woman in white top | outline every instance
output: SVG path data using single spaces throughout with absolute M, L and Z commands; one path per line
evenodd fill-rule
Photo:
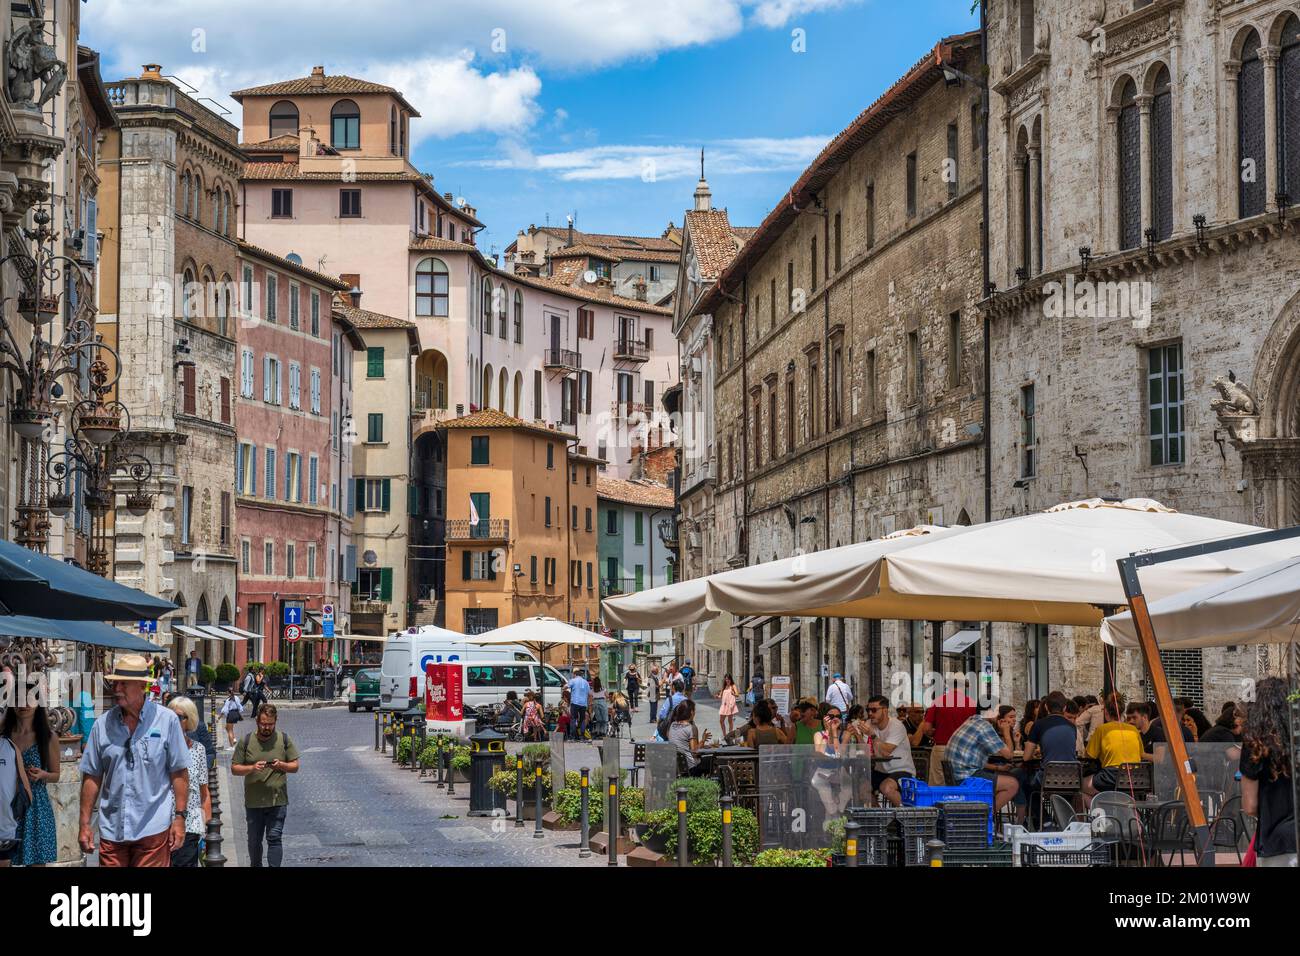
M 668 731 L 668 742 L 675 746 L 684 759 L 688 775 L 697 776 L 700 767 L 699 749 L 708 743 L 711 737 L 707 730 L 701 735 L 693 721 L 695 710 L 695 703 L 684 699 L 673 711 L 671 724 Z
M 179 716 L 189 747 L 188 790 L 185 823 L 186 836 L 184 844 L 172 852 L 171 867 L 198 867 L 200 844 L 207 822 L 211 816 L 211 801 L 208 780 L 208 769 L 206 748 L 191 737 L 199 723 L 196 705 L 187 697 L 176 697 L 167 704 Z

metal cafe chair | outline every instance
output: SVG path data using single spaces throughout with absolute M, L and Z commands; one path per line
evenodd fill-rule
M 1040 788 L 1038 792 L 1039 806 L 1038 819 L 1043 819 L 1044 802 L 1051 802 L 1052 797 L 1059 795 L 1069 799 L 1079 792 L 1082 786 L 1082 775 L 1080 766 L 1077 761 L 1056 761 L 1043 763 Z
M 1214 817 L 1210 825 L 1211 839 L 1211 851 L 1222 849 L 1230 849 L 1236 853 L 1239 864 L 1242 859 L 1241 844 L 1248 838 L 1249 832 L 1245 816 L 1241 809 L 1241 797 L 1237 795 L 1227 800 L 1220 809 L 1218 815 Z
M 1136 801 L 1126 793 L 1115 791 L 1098 793 L 1090 803 L 1089 814 L 1090 822 L 1097 841 L 1113 847 L 1116 865 L 1123 855 L 1133 856 L 1126 851 L 1136 850 L 1137 855 L 1141 857 L 1143 845 L 1143 831 Z
M 1051 795 L 1050 802 L 1053 822 L 1060 831 L 1065 831 L 1070 823 L 1089 820 L 1085 815 L 1078 814 L 1070 800 L 1058 793 Z

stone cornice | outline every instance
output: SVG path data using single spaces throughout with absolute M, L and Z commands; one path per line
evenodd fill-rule
M 1180 24 L 1174 16 L 1183 9 L 1184 0 L 1156 0 L 1151 5 L 1137 9 L 1109 23 L 1105 23 L 1079 34 L 1079 38 L 1094 47 L 1093 60 L 1103 62 L 1122 57 L 1155 43 L 1171 35 L 1176 36 L 1180 33 Z M 1099 47 L 1096 42 L 1100 36 L 1101 42 Z
M 1050 54 L 1045 51 L 1037 51 L 1019 68 L 992 86 L 992 90 L 1008 100 L 1008 108 L 1014 108 L 1041 89 L 1041 83 L 1036 87 L 1029 88 L 1032 81 L 1043 73 L 1050 62 Z

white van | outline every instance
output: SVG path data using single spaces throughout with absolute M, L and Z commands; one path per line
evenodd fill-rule
M 465 635 L 435 627 L 415 628 L 390 636 L 385 643 L 381 667 L 380 692 L 380 711 L 402 711 L 424 700 L 425 666 L 430 663 L 443 663 L 473 659 L 477 662 L 534 662 L 533 656 L 521 645 L 504 645 L 485 647 L 467 642 Z

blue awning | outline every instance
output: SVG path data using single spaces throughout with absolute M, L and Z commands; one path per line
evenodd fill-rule
M 98 622 L 155 619 L 177 607 L 174 603 L 99 576 L 67 563 L 9 542 L 0 541 L 0 603 L 10 614 L 38 616 L 49 619 Z
M 165 648 L 156 645 L 139 636 L 98 621 L 66 621 L 20 615 L 0 615 L 0 637 L 22 637 L 69 641 L 112 649 L 151 653 L 165 651 Z

